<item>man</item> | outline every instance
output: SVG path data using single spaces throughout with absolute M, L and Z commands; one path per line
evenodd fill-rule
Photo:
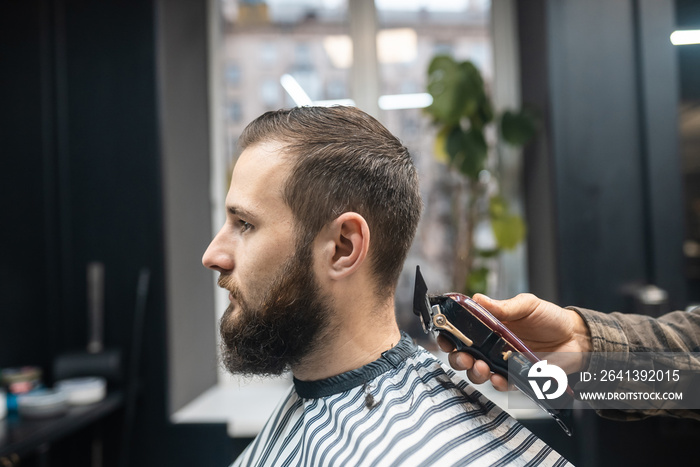
M 534 352 L 566 352 L 580 356 L 578 360 L 568 359 L 569 367 L 562 368 L 569 374 L 594 368 L 601 368 L 606 355 L 614 354 L 619 355 L 640 352 L 679 352 L 678 357 L 673 358 L 675 369 L 700 372 L 700 362 L 697 357 L 700 347 L 700 306 L 690 312 L 676 311 L 657 318 L 642 315 L 615 313 L 608 314 L 576 307 L 563 308 L 530 294 L 522 294 L 507 300 L 494 300 L 482 294 L 475 294 L 473 299 L 505 324 Z M 488 364 L 463 352 L 452 352 L 453 346 L 445 339 L 439 339 L 440 348 L 450 353 L 449 362 L 456 370 L 467 370 L 467 375 L 472 382 L 480 384 L 489 380 L 496 389 L 503 391 L 508 389 L 507 379 L 491 373 Z M 624 420 L 634 420 L 653 415 L 667 415 L 700 419 L 700 410 L 606 410 L 597 411 L 603 417 Z
M 220 272 L 219 285 L 229 290 L 230 305 L 221 320 L 224 364 L 231 372 L 249 374 L 277 374 L 291 368 L 295 383 L 258 436 L 233 465 L 415 465 L 522 464 L 563 465 L 568 462 L 398 330 L 394 314 L 394 293 L 401 268 L 414 236 L 421 209 L 417 175 L 407 149 L 377 121 L 354 107 L 305 107 L 266 113 L 250 124 L 240 137 L 241 154 L 234 169 L 227 199 L 227 221 L 204 254 L 203 265 Z

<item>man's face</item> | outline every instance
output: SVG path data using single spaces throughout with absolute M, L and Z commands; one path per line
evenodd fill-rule
M 282 199 L 282 186 L 289 172 L 288 161 L 279 155 L 280 144 L 264 143 L 247 148 L 241 155 L 234 169 L 230 189 L 226 199 L 227 221 L 204 254 L 203 265 L 220 272 L 219 285 L 228 290 L 231 302 L 220 321 L 221 328 L 223 363 L 230 372 L 249 374 L 278 374 L 299 361 L 312 350 L 326 327 L 330 311 L 327 301 L 323 299 L 313 269 L 313 253 L 311 244 L 297 248 L 293 213 Z

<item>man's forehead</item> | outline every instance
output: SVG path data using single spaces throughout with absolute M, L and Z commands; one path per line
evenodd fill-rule
M 272 140 L 256 143 L 244 149 L 238 158 L 234 166 L 234 175 L 238 167 L 240 172 L 243 169 L 258 168 L 259 170 L 278 171 L 288 171 L 291 166 L 291 158 L 285 150 L 286 144 L 277 141 Z
M 291 169 L 290 158 L 283 151 L 284 145 L 278 142 L 270 141 L 249 146 L 240 155 L 234 167 L 231 182 L 231 186 L 226 200 L 227 208 L 245 209 L 251 211 L 263 208 L 265 204 L 282 200 L 284 184 Z

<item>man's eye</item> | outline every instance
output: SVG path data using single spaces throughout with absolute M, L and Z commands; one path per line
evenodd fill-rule
M 254 226 L 248 222 L 241 220 L 239 220 L 238 223 L 241 231 L 244 232 L 249 230 L 253 228 Z

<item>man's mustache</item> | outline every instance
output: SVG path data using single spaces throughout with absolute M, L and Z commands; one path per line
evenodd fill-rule
M 226 275 L 222 274 L 219 278 L 217 282 L 218 282 L 218 286 L 229 291 L 234 299 L 241 302 L 242 297 L 242 293 L 240 289 L 234 281 L 231 275 Z

